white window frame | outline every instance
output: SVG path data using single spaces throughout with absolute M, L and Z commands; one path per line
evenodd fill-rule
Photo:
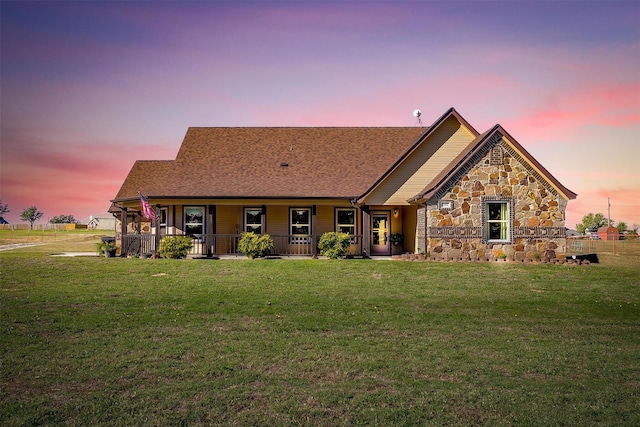
M 486 238 L 487 242 L 496 243 L 509 243 L 511 240 L 511 204 L 509 200 L 487 200 L 485 203 L 485 222 Z M 491 211 L 490 205 L 496 205 L 500 206 L 500 219 L 491 219 Z M 491 225 L 500 227 L 500 238 L 491 238 Z
M 168 207 L 161 207 L 159 211 L 160 215 L 158 221 L 158 226 L 157 224 L 158 230 L 160 235 L 166 235 L 168 230 L 167 226 L 168 222 Z
M 184 235 L 205 235 L 205 207 L 201 206 L 185 206 L 183 214 L 184 218 Z M 199 210 L 201 213 L 202 222 L 193 222 L 195 221 L 188 222 L 187 214 L 189 210 Z M 186 229 L 190 226 L 199 226 L 201 231 L 200 233 L 189 233 Z
M 356 209 L 352 208 L 336 208 L 335 213 L 335 232 L 345 232 L 341 230 L 344 228 L 350 228 L 352 232 L 347 232 L 347 234 L 352 235 L 356 235 L 357 224 Z M 340 212 L 347 212 L 352 213 L 353 217 L 353 224 L 344 223 L 340 223 Z
M 244 221 L 243 228 L 244 232 L 253 232 L 256 234 L 263 234 L 264 230 L 263 229 L 262 219 L 263 211 L 261 207 L 244 207 Z M 248 220 L 248 212 L 256 212 L 260 221 L 259 223 L 250 223 Z M 259 226 L 259 230 L 257 233 L 253 227 Z
M 299 208 L 290 208 L 289 213 L 289 233 L 292 237 L 291 238 L 291 243 L 310 243 L 310 237 L 312 234 L 312 208 Z M 303 223 L 299 222 L 294 223 L 294 211 L 306 211 L 308 218 L 308 222 Z M 308 227 L 308 233 L 304 234 L 300 233 L 294 233 L 294 227 Z

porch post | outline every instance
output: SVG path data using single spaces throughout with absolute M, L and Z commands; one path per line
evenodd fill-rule
M 362 255 L 366 257 L 370 255 L 369 253 L 371 246 L 370 213 L 369 207 L 363 204 L 360 208 L 362 215 Z
M 137 234 L 142 234 L 142 227 L 141 229 L 142 217 L 141 212 L 136 212 L 136 228 Z
M 313 259 L 317 259 L 317 247 L 316 232 L 317 224 L 316 205 L 312 205 L 312 211 L 311 226 L 312 230 L 311 243 L 311 254 Z
M 160 230 L 159 217 L 155 217 L 152 221 L 152 227 L 156 226 L 155 227 L 154 229 L 155 231 L 154 242 L 154 253 L 158 251 L 160 243 Z M 160 210 L 160 205 L 156 203 L 156 209 L 153 214 L 157 214 Z
M 120 232 L 121 234 L 121 256 L 125 255 L 127 253 L 127 249 L 125 246 L 126 239 L 125 238 L 127 234 L 127 208 L 123 207 L 120 212 L 121 228 Z
M 207 251 L 206 256 L 211 257 L 215 252 L 213 237 L 216 231 L 215 228 L 215 221 L 216 205 L 208 205 L 208 213 L 206 217 L 205 229 L 206 231 L 206 243 Z

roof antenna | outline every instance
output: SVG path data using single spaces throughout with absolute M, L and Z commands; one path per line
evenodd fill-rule
M 421 110 L 417 109 L 416 108 L 413 112 L 413 116 L 417 119 L 417 125 L 418 123 L 421 127 L 422 126 L 421 117 L 420 119 L 422 112 L 421 114 Z

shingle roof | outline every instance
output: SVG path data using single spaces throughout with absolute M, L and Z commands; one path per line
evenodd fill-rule
M 149 197 L 202 197 L 213 198 L 234 197 L 349 198 L 357 197 L 368 189 L 428 130 L 424 127 L 338 128 L 301 128 L 285 127 L 257 128 L 189 128 L 175 160 L 163 161 L 136 161 L 115 198 L 114 202 L 136 199 L 139 191 Z

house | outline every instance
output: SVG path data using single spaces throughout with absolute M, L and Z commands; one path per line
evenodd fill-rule
M 261 128 L 189 128 L 174 161 L 136 161 L 112 202 L 110 210 L 120 221 L 117 233 L 123 255 L 153 251 L 162 236 L 186 234 L 194 239 L 194 254 L 209 255 L 235 254 L 239 237 L 244 232 L 269 233 L 275 241 L 274 254 L 316 256 L 316 242 L 324 232 L 340 231 L 352 234 L 352 253 L 375 256 L 392 254 L 391 234 L 400 233 L 405 237 L 398 251 L 414 253 L 427 252 L 438 258 L 474 259 L 505 254 L 515 259 L 535 256 L 536 252 L 548 257 L 563 256 L 566 250 L 564 217 L 567 201 L 577 197 L 545 169 L 510 135 L 498 124 L 481 135 L 452 107 L 428 127 L 297 128 L 285 127 Z M 157 211 L 157 221 L 144 220 L 141 211 L 140 192 Z
M 95 230 L 115 230 L 116 226 L 116 219 L 113 215 L 107 214 L 100 214 L 96 215 L 91 215 L 87 222 L 87 228 Z

